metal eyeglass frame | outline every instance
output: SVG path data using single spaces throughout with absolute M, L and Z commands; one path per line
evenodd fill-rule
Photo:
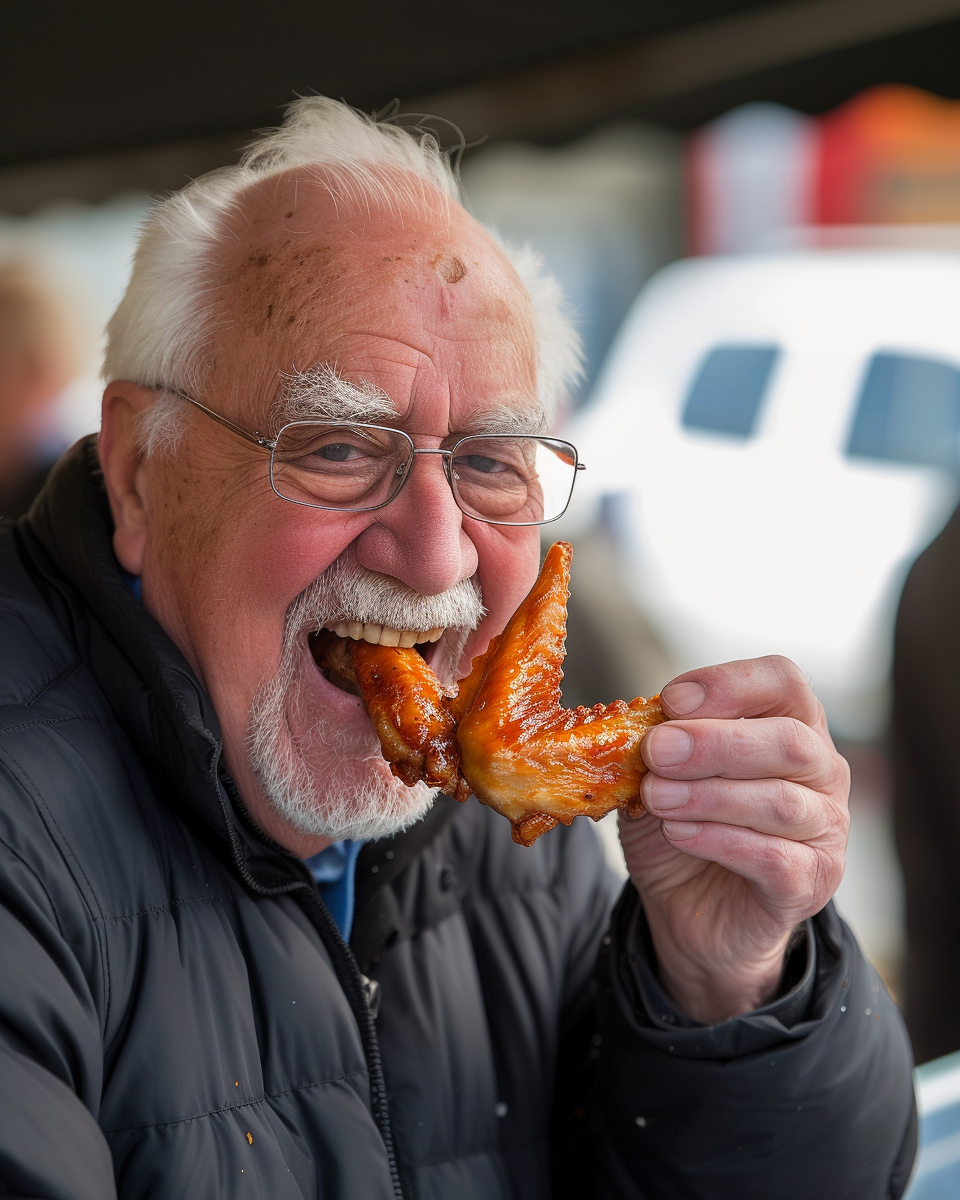
M 393 502 L 413 473 L 412 467 L 406 472 L 397 489 L 388 499 L 376 505 L 359 507 L 327 506 L 294 499 L 279 492 L 274 482 L 274 453 L 280 437 L 285 429 L 293 425 L 310 424 L 348 425 L 381 430 L 399 435 L 409 443 L 413 462 L 417 455 L 442 455 L 445 476 L 458 509 L 471 519 L 486 523 L 517 528 L 550 524 L 561 518 L 569 506 L 578 472 L 586 468 L 579 460 L 576 447 L 566 440 L 537 435 L 469 435 L 458 440 L 451 449 L 429 448 L 418 448 L 404 431 L 367 422 L 309 421 L 290 422 L 282 427 L 275 438 L 270 438 L 259 431 L 251 432 L 236 424 L 180 390 L 168 387 L 158 389 L 175 395 L 186 401 L 228 430 L 270 454 L 270 485 L 274 493 L 283 500 L 324 511 L 357 512 L 378 511 Z M 539 521 L 516 522 L 502 521 L 477 516 L 464 510 L 456 493 L 451 475 L 451 463 L 458 446 L 482 436 L 503 437 L 529 436 L 547 442 L 557 442 L 573 451 L 573 476 L 566 502 L 562 510 L 554 517 Z

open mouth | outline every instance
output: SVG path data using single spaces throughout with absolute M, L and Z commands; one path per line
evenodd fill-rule
M 402 648 L 413 648 L 429 661 L 428 653 L 446 631 L 441 627 L 425 631 L 397 630 L 387 626 L 356 621 L 338 621 L 330 628 L 324 627 L 309 637 L 309 644 L 314 661 L 326 679 L 337 688 L 356 696 L 362 696 L 358 683 L 350 643 L 361 640 L 376 644 Z

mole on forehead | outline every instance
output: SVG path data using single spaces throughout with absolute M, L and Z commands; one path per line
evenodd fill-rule
M 467 269 L 460 257 L 450 252 L 439 252 L 432 257 L 431 264 L 444 283 L 455 284 L 462 280 L 467 273 Z

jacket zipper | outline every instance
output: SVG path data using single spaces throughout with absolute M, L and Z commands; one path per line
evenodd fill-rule
M 371 1107 L 385 1146 L 395 1196 L 400 1200 L 409 1200 L 409 1195 L 398 1167 L 389 1113 L 387 1094 L 379 1046 L 371 1004 L 376 994 L 370 992 L 369 983 L 361 973 L 351 950 L 343 939 L 335 922 L 317 892 L 307 889 L 305 895 L 313 920 L 332 960 L 338 977 L 354 1013 L 359 1028 L 370 1077 Z
M 305 909 L 330 956 L 335 972 L 357 1022 L 369 1074 L 372 1113 L 385 1147 L 395 1200 L 411 1200 L 411 1195 L 402 1178 L 397 1161 L 378 1039 L 369 1000 L 369 983 L 361 973 L 352 952 L 316 889 L 302 880 L 273 886 L 260 884 L 246 866 L 220 787 L 217 788 L 233 853 L 234 864 L 244 883 L 254 892 L 267 896 L 299 893 Z M 261 841 L 285 858 L 295 858 L 266 835 L 260 832 Z M 226 788 L 234 805 L 246 816 L 246 809 L 234 786 Z

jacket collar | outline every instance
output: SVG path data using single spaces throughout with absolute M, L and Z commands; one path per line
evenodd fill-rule
M 131 593 L 112 548 L 113 523 L 100 471 L 95 436 L 80 440 L 57 464 L 18 531 L 53 608 L 72 626 L 79 652 L 140 756 L 163 782 L 168 800 L 192 820 L 199 820 L 229 854 L 244 880 L 260 892 L 288 891 L 310 877 L 298 859 L 255 830 L 221 765 L 222 737 L 218 718 L 208 695 L 177 646 Z

